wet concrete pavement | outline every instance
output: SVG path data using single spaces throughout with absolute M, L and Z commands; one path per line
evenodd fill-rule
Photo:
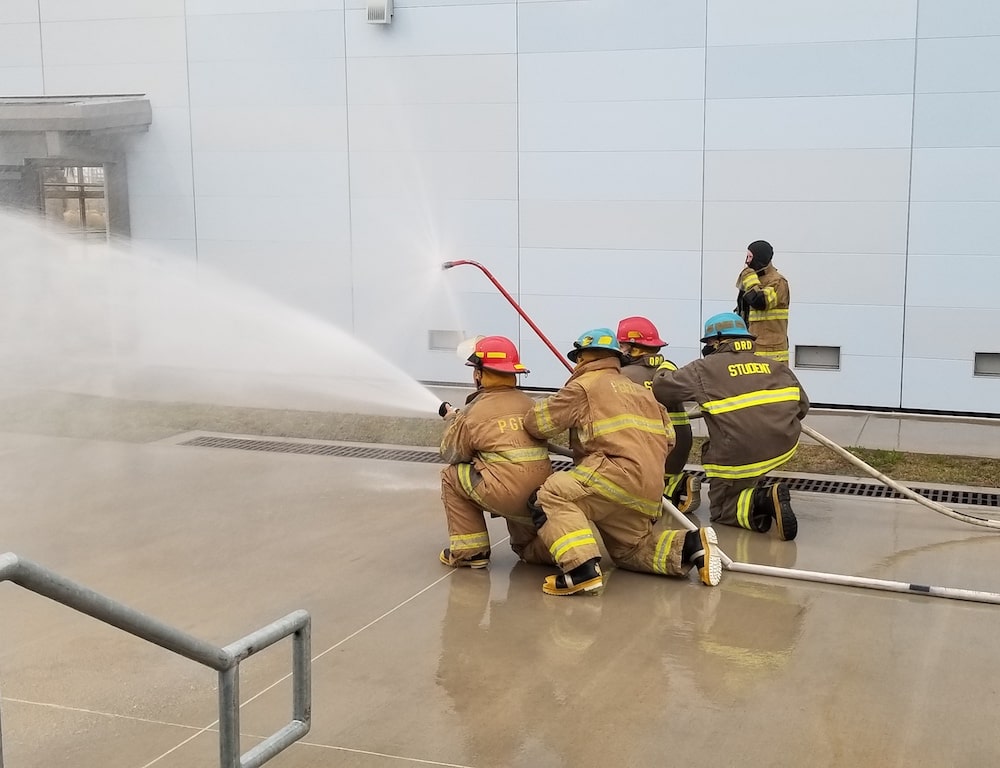
M 426 766 L 566 768 L 703 764 L 726 766 L 977 766 L 997 764 L 995 639 L 1000 629 L 1000 607 L 730 573 L 715 590 L 695 582 L 613 571 L 600 598 L 552 598 L 539 591 L 546 569 L 517 563 L 500 524 L 491 521 L 495 555 L 488 571 L 452 571 L 436 561 L 446 538 L 435 465 L 181 446 L 182 437 L 144 444 L 0 433 L 0 552 L 12 551 L 213 644 L 224 645 L 300 607 L 313 614 L 313 725 L 308 736 L 267 764 L 284 768 Z M 216 673 L 8 583 L 0 586 L 0 709 L 5 767 L 186 768 L 218 765 Z M 945 518 L 910 502 L 797 494 L 800 535 L 796 542 L 720 528 L 721 545 L 737 560 L 977 590 L 1000 591 L 1000 535 Z M 284 725 L 291 715 L 290 648 L 287 640 L 246 661 L 242 675 L 244 749 Z

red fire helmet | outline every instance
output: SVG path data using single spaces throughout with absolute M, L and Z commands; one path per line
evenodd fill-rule
M 511 340 L 502 336 L 488 336 L 480 339 L 476 342 L 475 347 L 466 364 L 503 373 L 525 374 L 529 372 L 527 368 L 520 363 L 518 350 Z
M 652 348 L 660 348 L 668 344 L 659 337 L 658 331 L 654 324 L 645 317 L 636 316 L 626 318 L 620 321 L 617 331 L 617 338 L 620 343 L 629 343 Z

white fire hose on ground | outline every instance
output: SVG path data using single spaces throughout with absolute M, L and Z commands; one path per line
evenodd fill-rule
M 918 584 L 797 569 L 737 562 L 720 550 L 720 554 L 724 567 L 729 571 L 823 583 L 994 604 L 1000 604 L 999 593 Z M 904 496 L 946 516 L 975 525 L 1000 530 L 1000 521 L 975 516 L 957 512 L 924 497 L 880 472 L 813 429 L 803 423 L 802 428 L 804 433 Z M 663 498 L 663 506 L 686 530 L 697 530 L 698 526 L 674 506 L 668 499 Z M 689 418 L 702 418 L 702 413 L 690 413 Z
M 945 587 L 782 567 L 737 562 L 720 549 L 720 556 L 725 568 L 734 572 L 902 593 L 994 604 L 1000 604 L 1000 593 Z M 935 511 L 963 522 L 1000 530 L 1000 521 L 959 513 L 924 497 L 880 472 L 813 429 L 803 424 L 803 432 L 888 486 L 905 496 Z M 668 499 L 664 498 L 661 505 L 687 530 L 697 530 L 698 526 L 671 503 Z M 572 451 L 549 442 L 549 449 L 553 454 L 571 457 Z M 689 418 L 702 418 L 702 413 L 690 413 Z

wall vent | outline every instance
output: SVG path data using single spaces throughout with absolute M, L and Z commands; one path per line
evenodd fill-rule
M 803 369 L 840 370 L 840 348 L 829 346 L 813 346 L 795 345 L 795 352 L 794 367 Z
M 444 330 L 428 330 L 428 346 L 430 350 L 455 352 L 466 337 L 464 331 Z
M 976 352 L 974 362 L 974 376 L 1000 376 L 1000 353 L 982 353 Z
M 393 0 L 367 0 L 367 19 L 368 23 L 377 24 L 390 24 L 393 13 Z

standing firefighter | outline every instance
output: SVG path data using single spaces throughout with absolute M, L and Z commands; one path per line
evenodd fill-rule
M 651 390 L 653 377 L 658 369 L 677 370 L 677 366 L 660 354 L 660 349 L 668 344 L 660 338 L 654 323 L 644 317 L 635 316 L 623 319 L 618 325 L 617 336 L 624 358 L 622 374 Z M 664 495 L 683 513 L 693 513 L 700 505 L 700 477 L 684 472 L 693 444 L 692 428 L 682 402 L 674 403 L 663 403 L 667 409 L 675 434 L 675 444 L 667 456 L 664 473 L 665 487 Z
M 797 378 L 784 363 L 755 356 L 754 337 L 736 313 L 723 313 L 712 317 L 705 323 L 703 357 L 673 372 L 661 369 L 654 378 L 653 390 L 658 399 L 665 401 L 696 400 L 702 409 L 710 438 L 703 446 L 702 459 L 709 482 L 710 517 L 714 522 L 766 533 L 775 520 L 781 540 L 795 539 L 798 523 L 792 509 L 787 485 L 780 482 L 765 486 L 760 483 L 765 475 L 788 461 L 795 452 L 801 430 L 800 422 L 809 410 L 809 402 Z
M 772 264 L 773 248 L 768 242 L 759 239 L 748 246 L 746 264 L 737 281 L 738 292 L 736 312 L 742 317 L 750 332 L 756 336 L 756 354 L 786 363 L 789 361 L 788 321 L 789 317 L 790 295 L 787 281 Z
M 467 363 L 474 368 L 473 378 L 477 389 L 467 400 L 467 407 L 459 411 L 443 402 L 439 414 L 450 422 L 443 436 L 440 451 L 447 466 L 441 471 L 441 494 L 450 536 L 449 546 L 440 553 L 440 562 L 453 567 L 483 568 L 488 565 L 491 549 L 483 511 L 506 518 L 512 549 L 526 562 L 553 564 L 546 546 L 539 541 L 528 507 L 528 499 L 552 471 L 546 442 L 531 436 L 524 430 L 523 415 L 534 403 L 528 395 L 516 389 L 516 375 L 527 373 L 513 342 L 501 335 L 478 339 Z
M 603 590 L 599 548 L 590 523 L 596 526 L 612 559 L 618 566 L 631 570 L 666 575 L 686 575 L 694 564 L 703 582 L 714 587 L 721 579 L 721 564 L 715 531 L 709 527 L 687 533 L 675 530 L 653 531 L 653 523 L 660 517 L 663 490 L 662 473 L 666 457 L 674 438 L 668 415 L 645 388 L 622 375 L 620 347 L 613 332 L 605 327 L 584 333 L 567 356 L 577 366 L 562 390 L 535 405 L 525 418 L 525 430 L 541 439 L 553 438 L 568 429 L 576 461 L 573 470 L 553 473 L 540 488 L 532 512 L 539 535 L 563 573 L 546 578 L 542 590 L 549 595 L 598 594 Z

